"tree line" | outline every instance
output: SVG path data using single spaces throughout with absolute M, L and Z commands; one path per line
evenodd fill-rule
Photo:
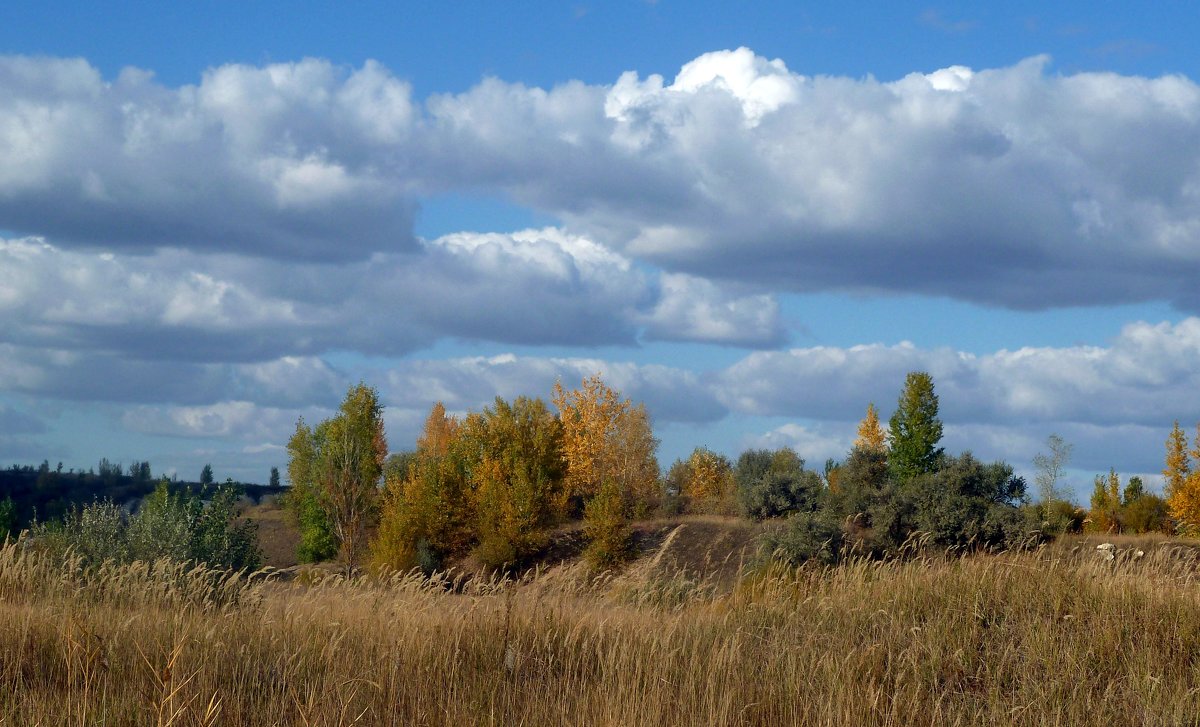
M 836 560 L 847 552 L 884 555 L 899 552 L 918 534 L 934 546 L 1011 547 L 1039 531 L 1029 510 L 1025 481 L 1006 463 L 981 463 L 970 454 L 948 455 L 940 445 L 943 429 L 931 376 L 915 371 L 907 377 L 886 432 L 872 404 L 859 428 L 859 438 L 843 463 L 828 462 L 821 474 L 807 467 L 804 459 L 791 449 L 745 451 L 736 462 L 701 446 L 660 474 L 651 422 L 645 407 L 619 395 L 596 375 L 570 391 L 557 382 L 549 404 L 540 398 L 498 399 L 490 406 L 459 419 L 435 403 L 413 451 L 389 457 L 377 393 L 362 383 L 350 390 L 337 415 L 311 428 L 301 419 L 288 445 L 291 488 L 286 502 L 302 532 L 300 557 L 309 561 L 338 556 L 350 568 L 369 563 L 378 569 L 439 568 L 452 559 L 470 555 L 485 565 L 504 568 L 521 564 L 544 548 L 553 527 L 579 521 L 588 542 L 586 556 L 597 568 L 616 564 L 628 554 L 631 520 L 652 515 L 706 513 L 780 520 L 770 544 L 783 558 Z

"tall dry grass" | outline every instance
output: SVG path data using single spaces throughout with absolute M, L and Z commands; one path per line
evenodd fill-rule
M 1139 559 L 1129 549 L 1110 562 L 1099 559 L 1092 545 L 1015 554 L 886 562 L 860 561 L 829 569 L 766 568 L 722 590 L 646 560 L 623 575 L 592 580 L 580 567 L 556 568 L 517 582 L 458 582 L 399 577 L 386 581 L 231 579 L 165 564 L 111 567 L 98 577 L 9 545 L 0 552 L 0 725 L 471 725 L 792 725 L 1019 725 L 1196 724 L 1200 716 L 1200 586 L 1195 552 L 1163 542 Z

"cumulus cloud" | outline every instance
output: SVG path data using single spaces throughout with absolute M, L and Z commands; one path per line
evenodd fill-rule
M 0 69 L 0 227 L 48 237 L 61 244 L 86 244 L 134 251 L 170 246 L 320 260 L 360 257 L 372 250 L 412 247 L 413 199 L 408 195 L 402 142 L 416 118 L 408 86 L 374 62 L 352 71 L 315 59 L 260 67 L 229 65 L 207 71 L 199 85 L 170 89 L 155 82 L 151 73 L 129 69 L 110 82 L 83 59 L 2 57 Z
M 686 65 L 672 83 L 627 73 L 600 94 L 574 83 L 548 91 L 490 82 L 466 93 L 429 103 L 431 132 L 467 153 L 445 170 L 484 178 L 527 204 L 559 214 L 571 225 L 633 255 L 676 271 L 794 290 L 865 290 L 918 292 L 1019 308 L 1162 299 L 1200 311 L 1193 281 L 1200 270 L 1200 87 L 1185 77 L 1140 78 L 1107 73 L 1051 74 L 1045 57 L 1003 68 L 975 70 L 957 66 L 889 81 L 801 75 L 743 49 L 706 55 Z
M 635 343 L 643 326 L 651 338 L 770 345 L 782 336 L 777 302 L 765 295 L 736 296 L 711 283 L 667 275 L 660 284 L 622 256 L 584 237 L 547 228 L 503 234 L 457 233 L 426 242 L 415 253 L 377 253 L 365 261 L 334 264 L 274 261 L 225 255 L 203 255 L 170 249 L 142 256 L 63 250 L 37 238 L 0 240 L 0 323 L 0 341 L 68 350 L 118 352 L 142 358 L 199 361 L 243 361 L 318 354 L 336 348 L 380 355 L 404 354 L 447 336 L 513 343 L 586 345 Z
M 451 359 L 402 361 L 382 373 L 381 391 L 385 400 L 404 408 L 428 409 L 435 401 L 441 401 L 450 409 L 460 411 L 490 405 L 497 395 L 509 399 L 520 395 L 550 397 L 554 383 L 560 380 L 567 389 L 574 388 L 586 377 L 599 373 L 609 385 L 626 397 L 645 403 L 651 415 L 658 421 L 709 422 L 722 418 L 726 412 L 702 376 L 693 371 L 652 364 L 639 364 L 584 358 L 525 357 L 506 354 L 492 357 L 468 357 Z
M 1131 323 L 1108 346 L 1032 347 L 976 355 L 945 349 L 920 349 L 907 343 L 890 346 L 875 344 L 843 348 L 821 347 L 753 353 L 718 374 L 720 399 L 733 410 L 752 414 L 799 416 L 815 419 L 850 420 L 861 416 L 867 402 L 874 401 L 885 413 L 891 409 L 908 370 L 926 370 L 933 376 L 945 419 L 961 423 L 1077 422 L 1098 425 L 1130 424 L 1167 427 L 1173 419 L 1190 420 L 1200 406 L 1200 318 L 1188 318 L 1176 324 Z
M 134 69 L 108 81 L 83 59 L 0 58 L 0 228 L 44 236 L 54 244 L 143 251 L 168 247 L 306 260 L 352 260 L 418 249 L 411 230 L 412 211 L 423 195 L 449 191 L 498 193 L 560 218 L 577 235 L 680 274 L 753 283 L 761 289 L 905 291 L 1024 308 L 1160 299 L 1200 311 L 1194 281 L 1200 261 L 1200 86 L 1182 75 L 1145 78 L 1106 73 L 1054 74 L 1044 56 L 995 69 L 932 68 L 893 81 L 807 75 L 743 48 L 708 53 L 684 64 L 673 80 L 627 72 L 608 86 L 569 81 L 547 90 L 488 78 L 463 93 L 413 100 L 409 85 L 375 62 L 353 70 L 315 59 L 261 66 L 230 65 L 208 70 L 197 85 L 171 88 Z
M 806 467 L 820 471 L 827 459 L 841 460 L 853 445 L 854 437 L 854 426 L 849 424 L 834 425 L 826 424 L 807 426 L 795 423 L 787 423 L 762 434 L 748 436 L 743 441 L 743 448 L 775 449 L 790 447 L 806 460 Z

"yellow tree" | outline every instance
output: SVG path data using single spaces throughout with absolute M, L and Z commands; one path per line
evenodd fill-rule
M 882 453 L 886 452 L 887 448 L 886 432 L 882 427 L 879 420 L 877 411 L 873 403 L 869 403 L 865 417 L 858 426 L 857 438 L 853 446 L 868 451 Z
M 1176 421 L 1166 443 L 1166 466 L 1163 472 L 1165 479 L 1165 489 L 1169 511 L 1182 532 L 1193 533 L 1200 529 L 1200 470 L 1192 471 L 1190 455 L 1200 460 L 1200 425 L 1198 425 L 1198 432 L 1195 446 L 1189 454 L 1187 447 L 1187 438 Z
M 1091 498 L 1089 517 L 1091 521 L 1089 529 L 1104 533 L 1117 533 L 1121 532 L 1120 513 L 1121 508 L 1120 479 L 1114 468 L 1110 470 L 1110 474 L 1106 477 L 1102 475 L 1096 475 L 1093 494 Z
M 691 511 L 714 514 L 732 514 L 735 510 L 734 495 L 735 481 L 731 464 L 727 458 L 704 447 L 698 447 L 693 452 L 685 464 L 685 473 L 681 485 L 680 492 Z
M 554 386 L 553 401 L 560 413 L 563 435 L 562 445 L 563 459 L 567 467 L 564 492 L 563 511 L 579 512 L 589 500 L 599 493 L 604 482 L 611 479 L 627 506 L 646 511 L 656 506 L 661 498 L 658 465 L 655 454 L 659 441 L 653 437 L 649 417 L 643 405 L 635 406 L 606 385 L 598 374 L 583 380 L 580 388 L 568 391 L 557 381 Z
M 417 565 L 427 572 L 440 568 L 445 556 L 462 551 L 469 541 L 470 512 L 461 458 L 453 456 L 459 428 L 459 420 L 446 414 L 444 406 L 439 402 L 431 409 L 408 469 L 387 479 L 383 494 L 379 527 L 371 546 L 374 566 L 383 570 L 403 570 Z

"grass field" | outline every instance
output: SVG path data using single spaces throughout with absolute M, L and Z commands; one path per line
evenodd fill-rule
M 830 569 L 762 569 L 727 581 L 729 557 L 707 577 L 679 571 L 680 560 L 729 535 L 718 522 L 697 521 L 666 531 L 626 573 L 593 578 L 573 562 L 537 571 L 519 582 L 394 579 L 387 581 L 230 579 L 168 565 L 123 567 L 90 577 L 12 545 L 0 552 L 0 725 L 466 725 L 755 725 L 1196 724 L 1200 718 L 1200 555 L 1170 539 L 1122 542 L 1115 561 L 1098 558 L 1094 540 L 1075 539 L 1029 553 L 852 563 Z

